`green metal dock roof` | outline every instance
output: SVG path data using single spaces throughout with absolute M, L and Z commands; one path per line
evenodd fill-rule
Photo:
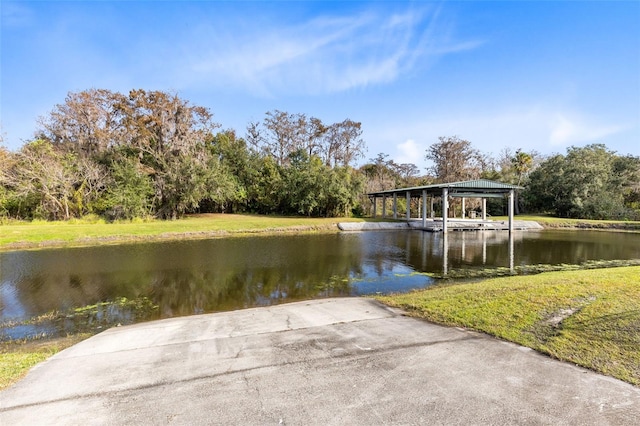
M 408 191 L 412 197 L 417 197 L 422 196 L 424 190 L 429 195 L 442 195 L 442 190 L 446 188 L 452 197 L 491 197 L 502 196 L 513 190 L 523 189 L 522 187 L 484 179 L 473 180 L 457 182 L 437 184 L 423 186 L 393 189 L 368 193 L 370 197 L 378 197 L 396 194 L 406 194 Z

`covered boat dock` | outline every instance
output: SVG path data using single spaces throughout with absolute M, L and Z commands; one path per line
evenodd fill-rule
M 470 198 L 481 199 L 481 217 L 478 221 L 474 216 L 469 220 L 475 220 L 474 225 L 467 228 L 472 229 L 497 229 L 494 221 L 487 220 L 486 203 L 487 198 L 499 198 L 507 200 L 508 220 L 508 229 L 511 233 L 514 229 L 514 207 L 515 191 L 523 187 L 483 179 L 473 180 L 388 190 L 368 193 L 373 205 L 373 218 L 377 217 L 378 199 L 382 199 L 382 218 L 387 217 L 386 207 L 388 197 L 393 200 L 392 206 L 393 218 L 398 220 L 398 197 L 406 197 L 406 219 L 408 223 L 412 220 L 410 207 L 412 199 L 417 198 L 421 200 L 419 209 L 422 221 L 421 225 L 424 230 L 441 230 L 447 233 L 449 226 L 449 198 L 460 198 L 462 206 L 461 221 L 467 220 L 465 209 L 465 199 Z M 442 210 L 442 218 L 435 218 L 434 201 L 437 197 L 441 200 Z M 437 221 L 442 223 L 440 229 L 432 225 Z M 430 222 L 428 227 L 428 218 Z M 464 229 L 464 227 L 455 229 Z

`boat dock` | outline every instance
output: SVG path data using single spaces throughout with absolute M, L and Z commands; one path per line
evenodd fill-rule
M 419 219 L 413 219 L 409 221 L 379 222 L 346 222 L 337 224 L 342 231 L 357 231 L 390 230 L 409 229 L 420 230 L 428 232 L 443 232 L 443 223 L 442 219 L 425 219 L 423 227 L 423 221 Z M 447 231 L 488 231 L 509 230 L 509 220 L 503 220 L 459 219 L 451 218 L 447 220 Z M 514 220 L 512 225 L 514 230 L 540 230 L 544 228 L 541 225 L 534 221 Z
M 509 230 L 509 221 L 463 219 L 447 219 L 447 229 L 451 231 L 479 231 L 502 230 Z M 425 220 L 423 227 L 423 220 L 412 220 L 408 222 L 409 228 L 432 232 L 441 232 L 443 229 L 443 223 L 441 219 Z M 514 220 L 512 225 L 514 230 L 539 230 L 544 228 L 541 225 L 534 221 Z

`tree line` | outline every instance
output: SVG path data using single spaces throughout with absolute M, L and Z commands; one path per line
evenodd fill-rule
M 172 219 L 191 212 L 247 212 L 332 216 L 349 214 L 355 206 L 363 184 L 352 164 L 363 152 L 361 124 L 350 120 L 328 125 L 315 118 L 275 111 L 267 114 L 263 122 L 250 124 L 247 139 L 238 137 L 234 130 L 221 130 L 208 109 L 193 105 L 173 94 L 157 91 L 133 90 L 127 95 L 106 90 L 94 89 L 68 95 L 63 104 L 56 105 L 49 115 L 40 119 L 35 139 L 14 153 L 0 149 L 0 215 L 12 218 L 62 220 L 93 214 L 112 220 L 148 216 Z
M 523 186 L 517 205 L 520 211 L 546 212 L 564 217 L 640 219 L 640 158 L 619 155 L 600 144 L 569 148 L 566 155 L 542 156 L 535 152 L 503 150 L 497 157 L 482 153 L 469 142 L 455 136 L 441 137 L 426 150 L 425 157 L 432 165 L 424 174 L 414 163 L 398 164 L 382 153 L 356 168 L 366 150 L 361 123 L 349 119 L 329 124 L 315 117 L 276 110 L 267 112 L 263 120 L 249 123 L 243 138 L 232 129 L 222 130 L 207 108 L 193 105 L 174 94 L 158 91 L 131 90 L 127 95 L 99 88 L 70 94 L 46 116 L 39 120 L 35 138 L 13 153 L 0 146 L 0 218 L 63 220 L 90 215 L 112 220 L 151 216 L 170 220 L 192 212 L 251 212 L 255 213 L 318 216 L 343 216 L 367 214 L 372 206 L 366 192 L 402 187 L 485 178 Z M 504 203 L 492 202 L 489 206 L 491 214 L 501 214 Z

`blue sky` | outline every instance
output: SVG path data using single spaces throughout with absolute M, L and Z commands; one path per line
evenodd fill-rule
M 265 113 L 275 109 L 317 117 L 329 124 L 349 118 L 362 123 L 368 150 L 365 160 L 383 152 L 399 162 L 412 162 L 423 168 L 425 149 L 439 137 L 456 135 L 469 141 L 480 151 L 497 155 L 505 148 L 535 150 L 543 154 L 564 153 L 567 147 L 601 142 L 621 154 L 640 155 L 640 1 L 538 1 L 349 2 L 89 1 L 1 1 L 1 123 L 5 146 L 14 150 L 33 137 L 37 118 L 50 112 L 69 93 L 97 87 L 125 93 L 137 88 L 175 92 L 193 104 L 209 107 L 223 128 L 234 128 L 243 136 L 248 121 L 264 119 Z

